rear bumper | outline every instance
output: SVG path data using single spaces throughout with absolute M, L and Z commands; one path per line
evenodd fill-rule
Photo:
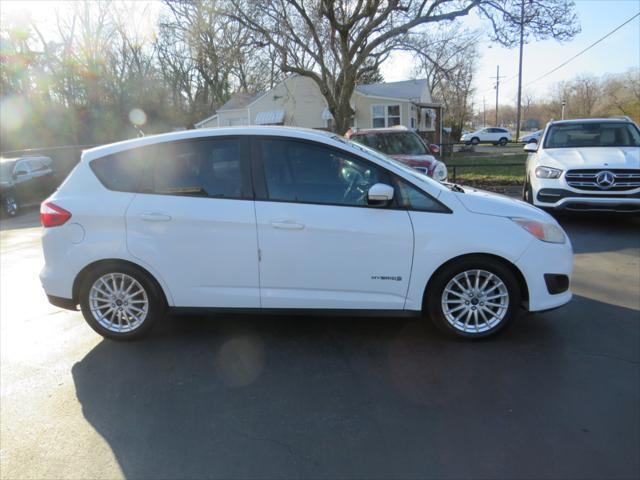
M 47 295 L 48 301 L 53 305 L 57 307 L 69 310 L 77 310 L 77 304 L 74 300 L 50 295 Z

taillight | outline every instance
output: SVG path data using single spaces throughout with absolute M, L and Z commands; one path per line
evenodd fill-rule
M 44 228 L 59 226 L 64 224 L 71 218 L 72 214 L 66 210 L 58 206 L 51 202 L 46 201 L 41 204 L 40 213 L 40 221 Z

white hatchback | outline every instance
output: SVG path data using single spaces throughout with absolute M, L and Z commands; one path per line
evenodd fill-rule
M 572 249 L 568 238 L 552 216 L 520 201 L 437 182 L 373 150 L 330 133 L 278 127 L 245 127 L 193 130 L 141 138 L 87 150 L 78 165 L 54 195 L 41 205 L 45 262 L 40 279 L 52 304 L 76 310 L 78 303 L 89 325 L 105 337 L 125 340 L 141 336 L 167 311 L 336 312 L 395 315 L 428 315 L 443 331 L 470 338 L 488 336 L 508 325 L 522 305 L 531 312 L 555 308 L 570 301 L 569 278 L 572 268 Z

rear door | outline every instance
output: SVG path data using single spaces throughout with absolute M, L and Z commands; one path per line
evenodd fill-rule
M 259 308 L 258 254 L 255 216 L 250 179 L 250 167 L 247 141 L 242 137 L 215 137 L 162 144 L 148 149 L 145 155 L 149 156 L 145 178 L 140 188 L 142 192 L 134 198 L 127 211 L 127 247 L 133 255 L 154 268 L 160 274 L 171 290 L 176 306 L 189 307 L 232 307 Z
M 265 308 L 338 309 L 403 309 L 411 270 L 413 250 L 413 232 L 408 212 L 392 208 L 368 206 L 366 198 L 369 187 L 378 182 L 389 183 L 389 176 L 385 170 L 370 162 L 325 145 L 286 138 L 254 138 L 256 205 L 260 256 L 261 304 Z

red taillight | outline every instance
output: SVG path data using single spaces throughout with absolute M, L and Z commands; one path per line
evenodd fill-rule
M 44 228 L 59 226 L 64 224 L 71 218 L 72 214 L 66 210 L 58 206 L 51 202 L 46 201 L 41 204 L 40 213 L 40 221 Z

